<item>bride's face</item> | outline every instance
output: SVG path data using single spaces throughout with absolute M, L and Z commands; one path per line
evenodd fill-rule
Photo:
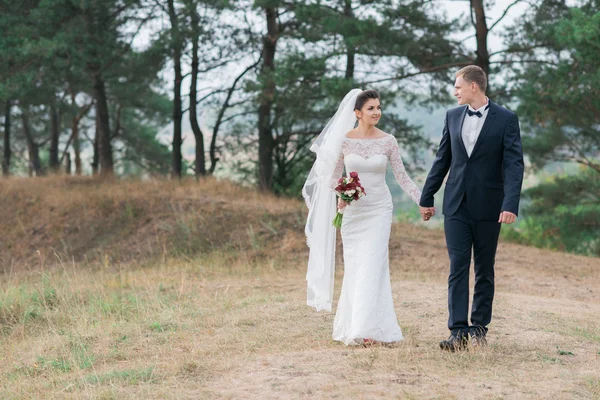
M 360 110 L 356 110 L 357 117 L 360 121 L 369 125 L 376 125 L 379 121 L 381 117 L 381 107 L 379 99 L 369 99 L 363 106 Z

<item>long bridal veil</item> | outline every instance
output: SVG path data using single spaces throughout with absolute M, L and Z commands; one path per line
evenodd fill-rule
M 323 310 L 332 311 L 335 264 L 336 229 L 331 225 L 336 213 L 336 196 L 331 187 L 332 176 L 346 133 L 355 127 L 356 119 L 354 108 L 357 96 L 363 91 L 359 89 L 353 89 L 344 97 L 332 119 L 328 123 L 312 145 L 310 150 L 316 153 L 316 160 L 313 165 L 303 188 L 302 193 L 309 211 L 305 227 L 305 232 L 310 250 L 307 272 L 307 304 L 313 307 L 318 311 Z

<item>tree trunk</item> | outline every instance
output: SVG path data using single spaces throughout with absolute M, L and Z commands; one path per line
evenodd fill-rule
M 75 173 L 78 177 L 82 174 L 81 153 L 81 148 L 79 130 L 79 123 L 83 117 L 88 113 L 94 103 L 92 102 L 82 108 L 81 108 L 77 114 L 73 115 L 71 122 L 71 130 L 72 146 L 74 153 Z M 71 90 L 71 105 L 74 111 L 78 106 L 75 100 L 76 96 L 75 92 Z
M 173 130 L 173 139 L 172 144 L 173 148 L 172 163 L 172 176 L 180 178 L 182 174 L 182 155 L 181 151 L 182 139 L 182 110 L 181 87 L 182 78 L 181 65 L 181 56 L 182 48 L 176 12 L 174 5 L 174 0 L 168 0 L 168 5 L 169 17 L 171 25 L 171 29 L 173 52 L 174 70 L 175 74 L 174 85 L 173 120 L 174 125 Z
M 277 166 L 277 173 L 274 179 L 274 183 L 275 181 L 279 187 L 287 188 L 290 185 L 286 182 L 288 179 L 288 166 L 286 161 L 287 151 L 288 145 L 290 141 L 290 136 L 279 136 L 277 142 L 277 146 L 275 147 L 274 158 L 275 165 Z
M 115 125 L 114 133 L 111 136 L 111 138 L 115 138 L 115 137 L 119 136 L 121 129 L 121 121 L 122 105 L 118 103 L 117 107 L 114 125 Z
M 71 175 L 72 165 L 71 159 L 70 152 L 67 152 L 65 156 L 65 174 L 67 175 Z
M 347 44 L 347 62 L 345 75 L 345 79 L 349 80 L 354 78 L 355 58 L 355 50 L 351 45 Z
M 213 131 L 213 135 L 211 138 L 209 153 L 210 157 L 210 167 L 208 172 L 211 176 L 214 172 L 216 168 L 217 162 L 221 159 L 216 156 L 216 140 L 217 136 L 215 131 Z
M 345 75 L 345 79 L 354 79 L 355 59 L 355 51 L 354 44 L 347 38 L 345 38 L 345 42 L 347 50 L 347 61 Z M 352 5 L 351 0 L 344 0 L 344 15 L 349 19 L 353 20 L 355 17 L 352 9 Z
M 98 174 L 99 160 L 99 126 L 98 115 L 96 112 L 95 121 L 95 133 L 93 145 L 93 157 L 91 165 L 92 169 L 92 175 L 95 176 Z
M 488 50 L 487 41 L 489 31 L 487 25 L 483 0 L 471 0 L 471 5 L 472 9 L 475 14 L 475 18 L 476 40 L 477 44 L 476 53 L 476 65 L 482 68 L 488 77 L 489 82 L 490 58 Z
M 189 111 L 190 124 L 194 135 L 196 144 L 195 147 L 196 152 L 195 163 L 195 173 L 196 177 L 202 176 L 206 175 L 204 142 L 204 135 L 198 123 L 197 114 L 197 78 L 199 63 L 198 55 L 199 47 L 198 15 L 193 2 L 191 8 L 192 42 L 191 83 L 189 99 L 190 100 Z
M 273 161 L 273 154 L 275 142 L 272 132 L 271 119 L 271 110 L 273 106 L 276 86 L 275 85 L 274 74 L 275 70 L 274 65 L 275 56 L 278 34 L 277 9 L 268 5 L 265 9 L 267 24 L 267 34 L 263 38 L 263 47 L 262 54 L 263 64 L 261 72 L 264 80 L 264 85 L 262 89 L 258 111 L 259 171 L 259 186 L 262 191 L 272 191 Z
M 5 116 L 4 127 L 3 148 L 2 171 L 3 176 L 8 177 L 10 174 L 10 161 L 12 153 L 11 152 L 10 138 L 11 124 L 11 101 L 7 99 L 5 107 Z
M 96 106 L 96 113 L 97 119 L 96 124 L 96 128 L 98 144 L 98 157 L 100 172 L 101 176 L 114 176 L 114 169 L 112 152 L 108 105 L 105 89 L 105 84 L 99 73 L 93 73 L 93 89 Z
M 72 125 L 71 125 L 73 141 L 72 145 L 74 153 L 75 173 L 79 177 L 82 173 L 80 146 L 79 131 L 78 126 L 80 121 L 75 117 L 72 121 Z
M 27 112 L 24 108 L 21 113 L 23 128 L 24 136 L 25 136 L 28 148 L 29 162 L 29 176 L 41 176 L 42 174 L 41 162 L 39 156 L 39 146 L 34 140 L 31 133 L 29 121 Z
M 51 173 L 57 173 L 60 167 L 59 156 L 59 123 L 57 109 L 55 104 L 50 105 L 51 136 L 50 138 L 49 161 L 49 166 Z

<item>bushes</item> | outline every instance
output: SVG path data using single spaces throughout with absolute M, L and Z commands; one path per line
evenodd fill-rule
M 565 251 L 580 254 L 594 256 L 600 256 L 600 173 L 591 169 L 584 169 L 576 175 L 556 176 L 537 186 L 524 191 L 523 198 L 527 204 L 522 211 L 523 218 L 517 227 L 511 227 L 502 230 L 505 239 L 528 245 Z

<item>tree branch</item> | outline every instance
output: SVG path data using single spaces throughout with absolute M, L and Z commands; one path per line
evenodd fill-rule
M 75 123 L 77 123 L 78 124 L 81 119 L 91 108 L 94 103 L 94 101 L 92 101 L 81 109 L 77 116 L 75 118 Z M 74 137 L 74 131 L 70 136 L 66 144 L 63 152 L 61 157 L 60 158 L 59 164 L 62 164 L 69 148 L 70 144 Z
M 542 44 L 537 44 L 532 46 L 520 48 L 512 48 L 514 49 L 509 48 L 497 51 L 490 54 L 490 58 L 491 57 L 498 54 L 505 53 L 520 53 L 539 48 L 547 47 L 548 45 L 549 44 L 540 43 Z
M 223 117 L 226 109 L 229 107 L 229 103 L 232 95 L 238 83 L 243 77 L 246 73 L 258 66 L 262 59 L 262 54 L 255 63 L 247 67 L 234 81 L 231 87 L 229 88 L 227 96 L 222 106 L 215 124 L 215 128 L 213 130 L 213 136 L 214 138 L 217 134 L 220 126 L 223 121 Z
M 169 12 L 165 7 L 159 0 L 155 0 L 155 4 L 160 8 L 161 8 L 166 15 L 169 15 Z
M 504 64 L 525 63 L 534 63 L 545 64 L 557 66 L 560 64 L 551 61 L 541 60 L 504 60 L 502 61 L 491 61 L 490 64 L 498 64 L 502 65 Z
M 218 89 L 220 90 L 216 90 L 204 96 L 196 102 L 196 104 L 200 104 L 203 101 L 216 94 L 225 92 L 228 90 L 224 89 Z M 182 114 L 183 114 L 188 111 L 189 111 L 189 107 L 183 110 L 182 109 Z M 181 97 L 187 97 L 190 95 L 188 94 L 184 96 Z
M 510 9 L 515 5 L 523 1 L 524 0 L 516 0 L 508 6 L 504 11 L 502 15 L 494 22 L 488 30 L 488 32 L 492 30 L 507 14 Z
M 253 110 L 251 111 L 247 111 L 235 114 L 223 119 L 222 118 L 221 124 L 223 124 L 231 120 L 241 116 L 254 114 L 257 111 Z
M 455 63 L 447 64 L 442 65 L 421 70 L 418 72 L 411 73 L 388 78 L 381 79 L 372 81 L 362 82 L 362 84 L 369 84 L 385 82 L 393 80 L 400 80 L 424 74 L 442 71 L 450 68 L 457 67 L 462 67 L 473 64 L 473 60 L 469 61 Z

